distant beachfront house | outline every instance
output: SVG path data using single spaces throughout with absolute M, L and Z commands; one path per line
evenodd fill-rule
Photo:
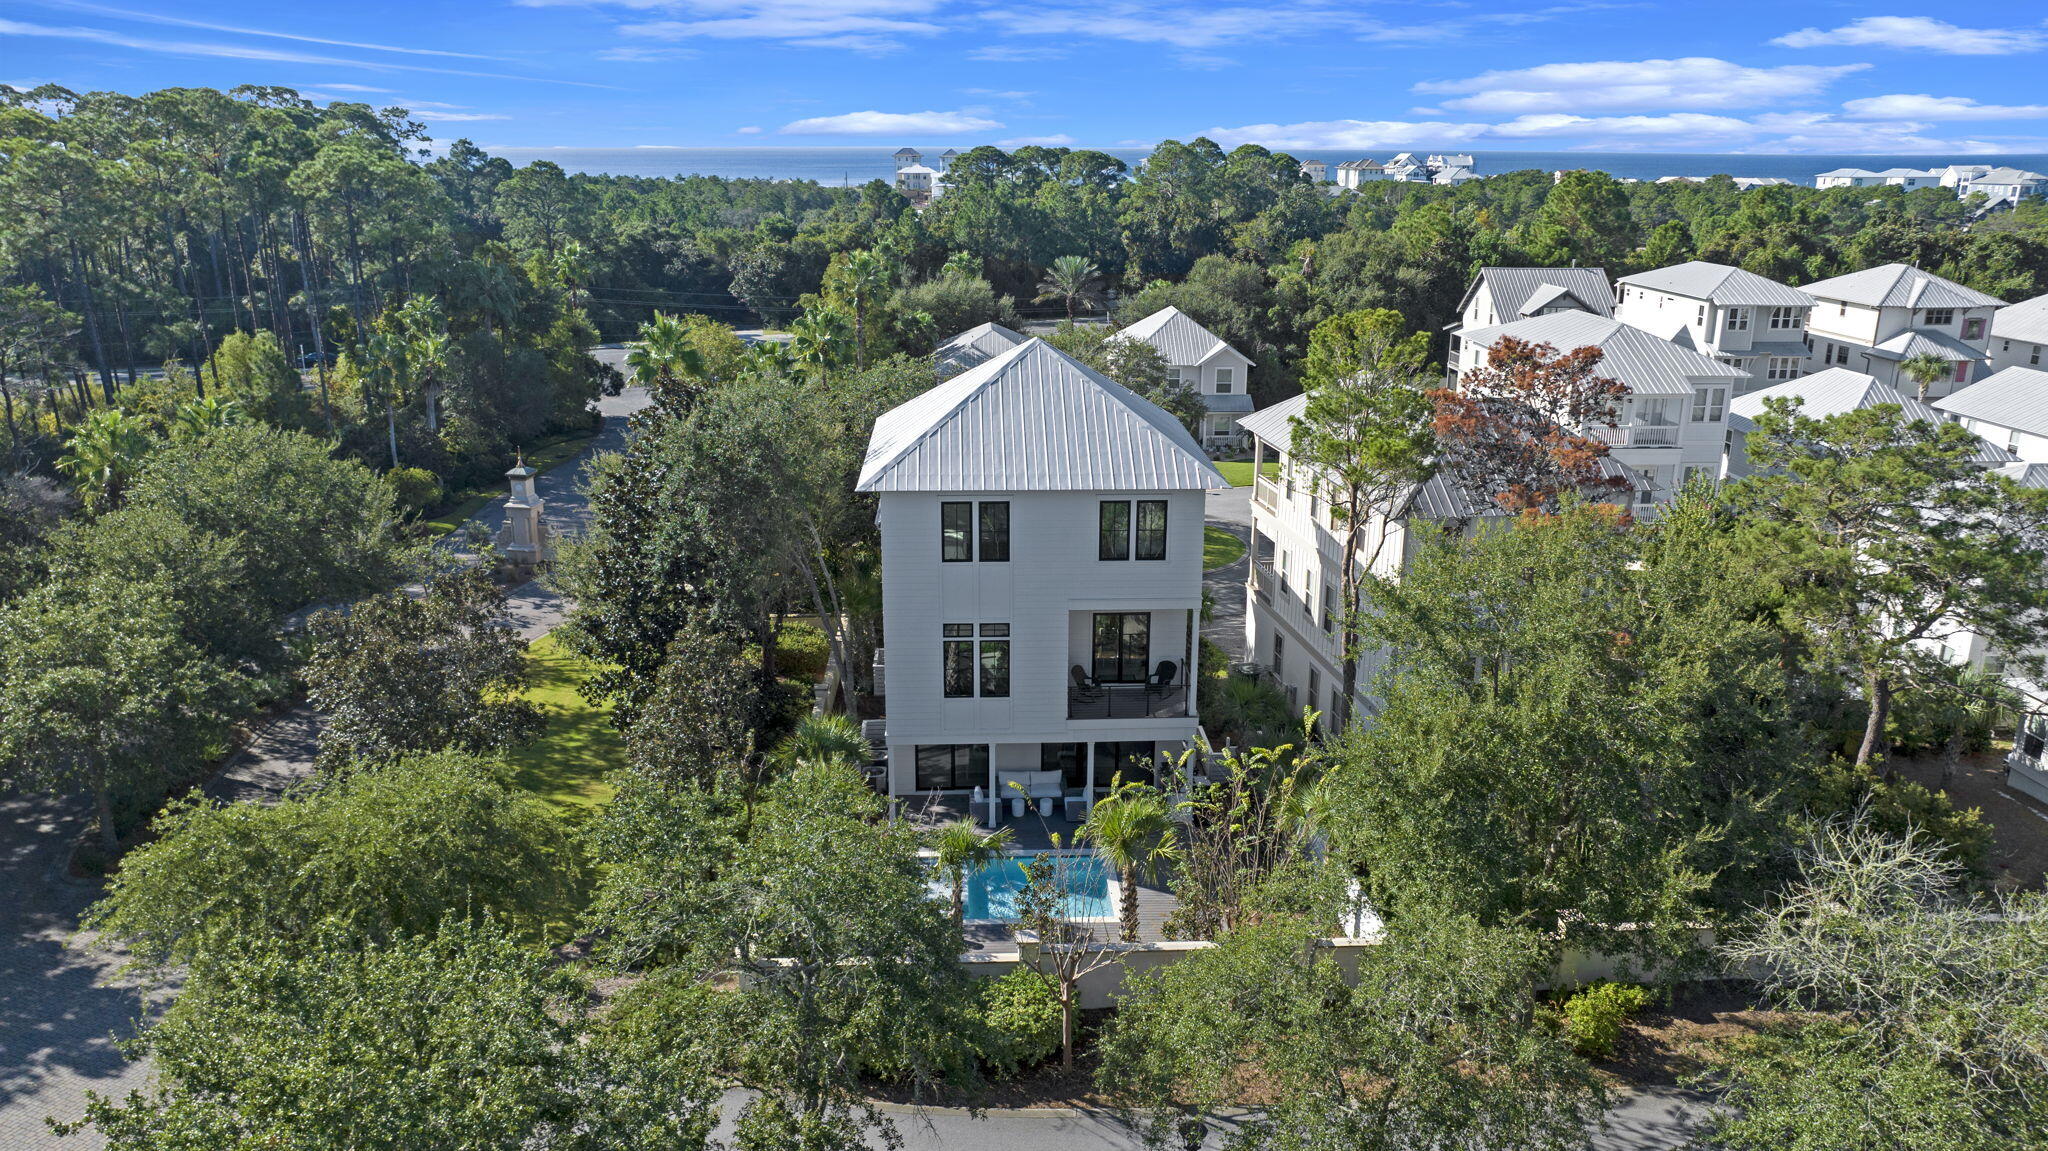
M 922 154 L 913 148 L 906 146 L 897 150 L 893 155 L 895 169 L 899 172 L 907 167 L 921 164 Z
M 895 187 L 897 191 L 913 197 L 930 197 L 937 193 L 939 173 L 935 169 L 919 164 L 910 164 L 896 168 Z
M 1405 152 L 1397 155 L 1388 161 L 1383 170 L 1387 178 L 1398 181 L 1427 181 L 1429 177 L 1427 165 L 1410 153 Z
M 982 364 L 1025 342 L 1029 338 L 999 323 L 989 322 L 964 331 L 941 343 L 934 352 L 938 377 L 942 380 Z
M 1493 347 L 1508 337 L 1530 344 L 1546 344 L 1562 352 L 1591 347 L 1602 351 L 1597 373 L 1625 384 L 1629 393 L 1620 403 L 1614 426 L 1595 422 L 1574 430 L 1609 444 L 1612 458 L 1649 481 L 1636 492 L 1636 504 L 1645 507 L 1670 500 L 1682 484 L 1695 476 L 1719 474 L 1726 437 L 1726 413 L 1732 392 L 1747 379 L 1746 371 L 1603 314 L 1569 310 L 1460 331 L 1451 355 L 1448 385 L 1458 388 L 1468 374 L 1487 365 Z
M 1438 185 L 1455 186 L 1478 178 L 1477 173 L 1467 166 L 1459 166 L 1453 165 L 1436 170 L 1431 177 L 1431 182 Z
M 1830 171 L 1817 174 L 1814 179 L 1814 186 L 1819 189 L 1826 189 L 1842 187 L 1857 187 L 1880 186 L 1884 183 L 1884 178 L 1875 172 L 1858 168 L 1839 168 Z
M 2048 293 L 2040 296 L 1999 309 L 1991 323 L 1991 338 L 1988 348 L 1991 368 L 1995 371 L 2014 366 L 2044 367 L 2044 349 L 2048 349 Z
M 1877 173 L 1885 186 L 1895 186 L 1910 190 L 1925 187 L 1941 187 L 1941 170 L 1929 170 L 1902 168 L 1892 168 Z
M 1206 447 L 1223 447 L 1239 439 L 1238 418 L 1254 410 L 1248 387 L 1248 373 L 1255 363 L 1178 308 L 1169 306 L 1122 329 L 1114 338 L 1139 340 L 1157 349 L 1166 363 L 1168 376 L 1195 386 L 1207 411 L 1201 427 L 1201 439 Z
M 1301 161 L 1299 168 L 1301 175 L 1312 182 L 1319 183 L 1325 182 L 1327 178 L 1327 165 L 1324 161 L 1311 159 Z
M 1792 181 L 1779 177 L 1751 177 L 1729 176 L 1728 178 L 1739 191 L 1746 191 L 1757 187 L 1776 186 L 1792 186 Z M 1656 183 L 1662 184 L 1675 182 L 1704 183 L 1715 177 L 1703 176 L 1666 176 L 1657 178 Z
M 1692 261 L 1620 278 L 1614 317 L 1742 369 L 1750 378 L 1735 385 L 1738 395 L 1781 381 L 1805 375 L 1810 353 L 1804 342 L 1806 324 L 1813 305 L 1812 298 L 1798 290 L 1739 268 L 1705 261 Z
M 1925 353 L 1939 356 L 1951 365 L 1945 378 L 1928 386 L 1928 399 L 1944 397 L 1985 374 L 1990 323 L 2003 301 L 1910 265 L 1893 263 L 1805 285 L 1800 290 L 1815 301 L 1808 323 L 1810 346 L 1820 366 L 1848 366 L 1908 392 L 1919 387 L 1900 371 L 1902 362 Z
M 1375 160 L 1366 158 L 1341 162 L 1337 167 L 1336 182 L 1342 188 L 1354 189 L 1366 182 L 1380 181 L 1388 179 L 1388 174 L 1385 168 Z
M 1958 186 L 1958 194 L 1962 196 L 1983 194 L 1990 205 L 2012 205 L 2025 198 L 2040 198 L 2048 195 L 2048 175 L 2009 167 L 1996 167 L 1971 178 Z
M 1959 188 L 1973 179 L 1991 171 L 1991 165 L 1969 164 L 1951 164 L 1939 170 L 1941 187 Z

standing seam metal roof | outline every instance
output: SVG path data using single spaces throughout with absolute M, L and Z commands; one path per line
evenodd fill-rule
M 1812 307 L 1812 299 L 1801 291 L 1737 267 L 1705 261 L 1696 260 L 1620 278 L 1620 283 L 1730 306 L 1779 306 Z
M 892 409 L 877 420 L 856 490 L 867 492 L 1133 491 L 1202 490 L 1228 486 L 1184 426 L 1162 409 L 1035 338 Z
M 2031 343 L 2048 343 L 2048 293 L 2031 299 L 2015 303 L 2001 309 L 1995 314 L 1990 326 L 1990 334 L 1995 338 L 2022 340 Z
M 1025 342 L 1029 338 L 998 323 L 990 322 L 966 330 L 948 339 L 936 349 L 936 361 L 942 368 L 949 367 L 955 370 L 965 370 L 985 362 Z
M 2032 368 L 2015 366 L 2006 368 L 1933 403 L 1934 407 L 1955 416 L 1970 418 L 2036 435 L 2048 436 L 2048 373 Z
M 1149 343 L 1159 351 L 1168 365 L 1188 367 L 1201 364 L 1218 351 L 1229 347 L 1227 343 L 1176 307 L 1170 306 L 1141 319 L 1116 333 L 1116 338 L 1129 338 Z
M 1634 395 L 1692 395 L 1694 380 L 1747 377 L 1749 373 L 1620 321 L 1581 312 L 1559 312 L 1503 324 L 1466 330 L 1461 337 L 1488 347 L 1505 335 L 1525 341 L 1547 343 L 1561 352 L 1589 346 L 1600 347 L 1604 356 L 1596 371 L 1627 384 Z
M 1873 307 L 1943 308 L 1965 308 L 2002 305 L 2003 301 L 1908 264 L 1892 263 L 1823 280 L 1803 286 L 1799 291 L 1811 297 L 1839 301 Z
M 1728 422 L 1732 433 L 1743 436 L 1755 430 L 1755 421 L 1765 412 L 1767 399 L 1800 399 L 1800 413 L 1817 419 L 1886 404 L 1898 406 L 1906 419 L 1945 422 L 1938 403 L 1930 406 L 1867 374 L 1837 366 L 1739 396 L 1730 401 Z M 1995 466 L 2013 459 L 2005 449 L 1984 442 L 1975 458 L 1978 463 Z
M 1604 269 L 1596 267 L 1504 267 L 1482 267 L 1458 305 L 1460 315 L 1471 303 L 1481 284 L 1486 285 L 1492 298 L 1495 316 L 1520 316 L 1527 299 L 1548 284 L 1563 288 L 1603 316 L 1611 315 L 1613 310 L 1612 292 Z

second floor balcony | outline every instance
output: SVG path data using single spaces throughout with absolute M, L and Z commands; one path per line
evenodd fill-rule
M 1679 442 L 1679 425 L 1673 424 L 1624 424 L 1614 427 L 1597 425 L 1588 430 L 1588 435 L 1613 447 L 1676 447 Z
M 1188 715 L 1188 689 L 1185 676 L 1176 664 L 1164 663 L 1152 679 L 1142 683 L 1095 683 L 1078 676 L 1069 686 L 1067 716 L 1071 720 L 1102 720 L 1176 718 Z

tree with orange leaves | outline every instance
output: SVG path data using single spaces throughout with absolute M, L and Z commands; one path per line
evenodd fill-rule
M 1586 431 L 1596 425 L 1615 426 L 1627 385 L 1597 373 L 1604 352 L 1595 346 L 1561 352 L 1552 346 L 1504 336 L 1491 348 L 1486 365 L 1463 374 L 1458 387 L 1430 391 L 1441 469 L 1456 480 L 1477 503 L 1491 499 L 1512 512 L 1555 511 L 1563 493 L 1575 491 L 1591 499 L 1610 498 L 1628 483 L 1601 466 L 1610 446 Z

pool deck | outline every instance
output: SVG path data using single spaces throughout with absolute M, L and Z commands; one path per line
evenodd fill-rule
M 1034 811 L 1019 819 L 1011 819 L 1005 806 L 1002 826 L 1012 828 L 1012 851 L 1032 852 L 1050 850 L 1055 846 L 1054 835 L 1060 848 L 1074 847 L 1074 835 L 1080 825 L 1059 816 L 1041 817 Z M 1177 906 L 1177 899 L 1166 889 L 1167 873 L 1139 883 L 1139 938 L 1141 942 L 1163 942 L 1167 937 L 1163 931 L 1164 922 Z M 934 797 L 907 801 L 901 812 L 902 818 L 919 825 L 935 825 L 967 816 L 968 801 L 958 797 Z M 1016 951 L 1012 927 L 1006 924 L 970 923 L 964 929 L 971 952 L 996 954 Z M 1106 942 L 1117 939 L 1120 928 L 1114 921 L 1102 924 L 1096 936 Z

